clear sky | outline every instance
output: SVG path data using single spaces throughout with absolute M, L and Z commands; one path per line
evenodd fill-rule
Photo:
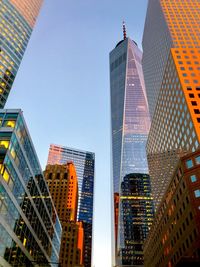
M 96 156 L 95 206 L 94 229 L 94 267 L 111 267 L 110 194 L 110 116 L 109 93 L 109 53 L 122 38 L 122 21 L 125 20 L 127 27 L 127 35 L 136 41 L 140 47 L 142 37 L 147 4 L 147 0 L 67 0 L 61 0 L 51 1 L 45 0 L 35 28 L 7 103 L 6 108 L 22 108 L 25 118 L 43 169 L 47 160 L 49 145 L 52 143 L 95 152 Z

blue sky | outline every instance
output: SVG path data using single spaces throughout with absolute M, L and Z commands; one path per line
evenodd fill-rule
M 95 152 L 96 156 L 95 205 L 94 232 L 94 267 L 111 267 L 110 214 L 110 116 L 109 93 L 109 53 L 122 38 L 122 21 L 125 20 L 127 27 L 127 35 L 136 41 L 141 48 L 142 37 L 146 10 L 147 0 L 103 0 L 99 1 L 89 0 L 63 0 L 49 1 L 45 0 L 35 28 L 7 103 L 6 108 L 22 108 L 26 121 L 43 169 L 47 160 L 49 145 L 53 143 Z

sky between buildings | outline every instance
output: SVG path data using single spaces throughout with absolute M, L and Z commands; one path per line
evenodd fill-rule
M 127 27 L 127 35 L 136 41 L 141 48 L 142 37 L 147 4 L 147 0 L 100 0 L 60 0 L 52 1 L 44 0 L 44 4 L 25 55 L 5 108 L 22 108 L 25 118 L 43 170 L 47 160 L 49 145 L 53 143 L 89 151 L 95 152 L 96 157 L 94 239 L 93 254 L 93 264 L 97 267 L 111 267 L 111 242 L 110 189 L 110 120 L 109 53 L 122 38 L 122 21 L 125 20 Z

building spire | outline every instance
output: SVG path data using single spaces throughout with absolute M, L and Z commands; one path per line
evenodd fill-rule
M 123 35 L 124 41 L 126 38 L 126 28 L 125 21 L 123 21 Z

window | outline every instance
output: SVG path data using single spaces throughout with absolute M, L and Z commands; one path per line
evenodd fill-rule
M 191 103 L 193 106 L 197 106 L 197 102 L 195 101 L 191 101 Z
M 186 161 L 186 165 L 188 169 L 193 167 L 193 161 L 190 159 Z
M 200 164 L 200 156 L 196 156 L 198 157 L 195 157 L 196 164 Z
M 194 193 L 196 198 L 200 197 L 200 190 L 198 189 L 199 190 L 195 190 Z
M 190 176 L 191 182 L 196 182 L 197 180 L 196 175 L 192 175 Z
M 198 109 L 194 109 L 195 114 L 200 114 L 200 110 Z

